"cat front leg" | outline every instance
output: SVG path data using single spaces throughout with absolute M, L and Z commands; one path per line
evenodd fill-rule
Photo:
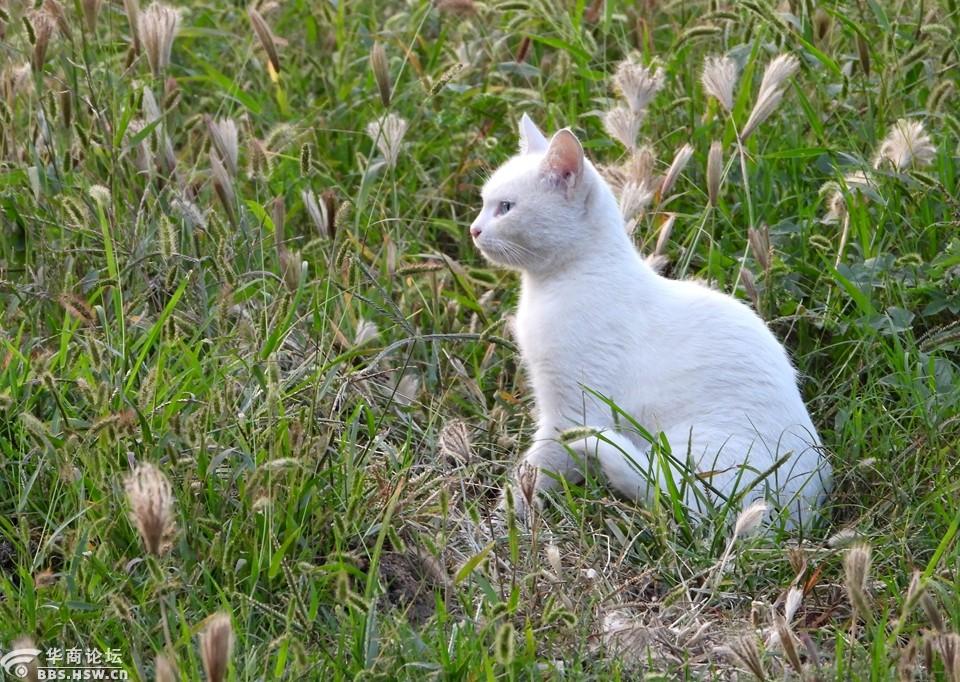
M 512 496 L 514 512 L 518 520 L 525 525 L 529 523 L 531 506 L 539 506 L 539 493 L 558 487 L 560 479 L 575 481 L 583 480 L 579 463 L 572 458 L 566 448 L 557 440 L 558 430 L 550 426 L 538 428 L 531 444 L 521 459 L 508 484 Z M 507 509 L 506 487 L 501 497 L 500 508 Z

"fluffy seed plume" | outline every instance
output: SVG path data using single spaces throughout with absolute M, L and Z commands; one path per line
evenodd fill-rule
M 210 617 L 203 631 L 200 635 L 200 644 L 202 663 L 208 682 L 221 682 L 225 679 L 233 647 L 234 637 L 229 614 L 221 612 Z
M 631 111 L 642 116 L 657 93 L 662 87 L 665 79 L 662 67 L 649 67 L 627 60 L 619 63 L 613 79 L 616 88 L 627 103 Z
M 924 129 L 922 122 L 899 119 L 892 127 L 880 146 L 874 161 L 874 167 L 878 168 L 887 161 L 895 170 L 903 170 L 913 165 L 919 167 L 929 165 L 936 156 L 936 147 L 932 144 L 931 139 Z
M 756 528 L 762 521 L 768 509 L 767 503 L 761 499 L 757 499 L 744 509 L 738 516 L 735 525 L 733 534 L 735 538 L 744 536 Z
M 382 43 L 376 42 L 371 50 L 370 59 L 371 66 L 379 92 L 382 104 L 385 108 L 389 106 L 391 99 L 391 84 L 390 79 L 389 66 L 385 50 Z
M 160 3 L 154 2 L 139 16 L 139 36 L 150 66 L 154 76 L 159 78 L 169 66 L 173 42 L 180 25 L 180 11 Z
M 783 97 L 786 82 L 799 69 L 799 60 L 791 54 L 781 54 L 771 61 L 765 70 L 756 102 L 747 121 L 741 133 L 742 140 L 746 140 L 777 108 Z
M 147 462 L 139 465 L 125 480 L 125 489 L 130 509 L 131 519 L 138 531 L 147 551 L 158 558 L 168 551 L 175 530 L 174 511 L 174 500 L 170 483 L 164 474 L 152 463 Z
M 717 141 L 713 141 L 709 149 L 706 172 L 706 180 L 709 205 L 715 207 L 717 204 L 722 180 L 723 162 L 723 147 L 721 142 Z
M 376 145 L 384 159 L 388 167 L 394 167 L 398 159 L 402 142 L 408 126 L 407 121 L 392 112 L 376 120 L 369 123 L 366 128 L 366 132 Z
M 869 545 L 863 544 L 855 544 L 845 553 L 843 561 L 845 580 L 845 586 L 851 603 L 856 610 L 864 619 L 869 621 L 872 614 L 867 597 L 867 582 L 869 575 L 871 563 L 871 549 Z
M 660 201 L 663 201 L 671 192 L 677 180 L 692 156 L 693 152 L 693 148 L 690 144 L 685 144 L 675 152 L 674 158 L 661 184 L 659 192 Z
M 252 5 L 247 12 L 250 19 L 252 27 L 260 43 L 267 55 L 270 64 L 275 74 L 280 72 L 280 61 L 275 39 L 269 26 L 261 14 Z
M 727 56 L 718 57 L 712 56 L 706 58 L 701 77 L 701 81 L 707 94 L 715 98 L 728 113 L 732 111 L 733 105 L 733 93 L 738 77 L 737 66 L 733 59 Z
M 215 120 L 207 116 L 206 121 L 212 142 L 227 169 L 232 177 L 236 177 L 238 170 L 238 151 L 239 147 L 238 138 L 238 130 L 235 120 L 228 118 Z
M 626 106 L 619 105 L 605 113 L 603 121 L 604 127 L 609 135 L 631 151 L 637 151 L 637 139 L 642 121 L 643 115 Z

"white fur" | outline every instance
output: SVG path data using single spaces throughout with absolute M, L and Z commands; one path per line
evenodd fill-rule
M 581 478 L 580 468 L 556 437 L 572 427 L 591 427 L 602 435 L 576 441 L 569 447 L 598 464 L 611 486 L 624 495 L 647 503 L 653 495 L 645 471 L 661 489 L 666 484 L 660 458 L 651 458 L 651 445 L 612 414 L 612 409 L 584 388 L 605 395 L 651 433 L 663 433 L 677 459 L 688 462 L 725 498 L 746 489 L 779 459 L 790 453 L 789 459 L 738 501 L 738 508 L 763 495 L 781 509 L 788 526 L 808 526 L 816 516 L 830 479 L 830 469 L 820 452 L 820 441 L 797 388 L 795 372 L 783 347 L 750 308 L 731 297 L 695 282 L 670 280 L 657 275 L 639 255 L 625 231 L 615 197 L 589 161 L 582 160 L 578 175 L 553 167 L 569 159 L 571 133 L 559 153 L 553 153 L 563 130 L 549 143 L 525 115 L 521 125 L 521 152 L 498 169 L 482 189 L 484 208 L 471 226 L 477 246 L 490 261 L 522 272 L 522 289 L 515 330 L 538 410 L 538 427 L 524 461 L 550 474 L 536 476 L 538 490 L 557 486 L 557 477 Z M 702 498 L 688 488 L 684 500 L 696 511 Z M 502 200 L 514 203 L 505 215 L 495 215 Z

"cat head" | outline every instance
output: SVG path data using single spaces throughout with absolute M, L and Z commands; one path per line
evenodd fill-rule
M 474 242 L 488 260 L 496 264 L 532 273 L 549 272 L 574 259 L 611 229 L 623 229 L 615 198 L 607 185 L 587 159 L 578 138 L 567 128 L 558 131 L 548 140 L 525 113 L 519 123 L 520 151 L 500 167 L 485 184 L 482 191 L 483 207 L 469 229 Z

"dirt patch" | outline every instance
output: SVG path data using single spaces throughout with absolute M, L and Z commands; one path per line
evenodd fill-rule
M 380 557 L 379 568 L 380 577 L 386 588 L 386 600 L 388 604 L 403 611 L 411 625 L 421 625 L 434 614 L 436 605 L 436 589 L 445 590 L 449 583 L 449 578 L 435 559 L 420 552 L 408 550 L 403 552 L 386 552 Z

